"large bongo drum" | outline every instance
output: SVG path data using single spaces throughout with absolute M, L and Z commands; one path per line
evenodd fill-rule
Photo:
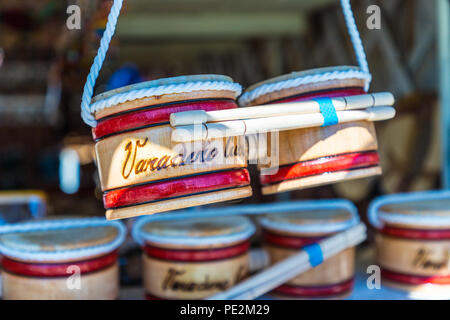
M 185 220 L 151 221 L 142 220 L 137 222 L 133 228 L 134 239 L 143 246 L 143 280 L 146 293 L 148 299 L 202 299 L 230 288 L 247 277 L 249 266 L 249 240 L 256 229 L 249 219 L 239 216 L 229 216 L 227 217 L 194 218 Z
M 172 129 L 169 124 L 170 113 L 193 110 L 203 110 L 210 111 L 237 108 L 235 99 L 241 92 L 240 85 L 232 81 L 229 77 L 216 75 L 198 75 L 177 77 L 145 82 L 121 88 L 101 94 L 93 99 L 92 107 L 97 123 L 92 132 L 96 143 L 95 148 L 99 171 L 101 187 L 104 193 L 103 200 L 108 219 L 124 218 L 237 199 L 251 196 L 250 178 L 247 169 L 245 146 L 242 138 L 212 139 L 196 143 L 172 143 L 171 138 Z
M 270 159 L 277 156 L 278 162 L 259 166 L 260 168 L 270 169 L 269 173 L 260 175 L 263 194 L 271 194 L 293 190 L 313 187 L 347 180 L 367 177 L 381 174 L 381 168 L 379 162 L 377 139 L 373 122 L 367 121 L 353 121 L 319 127 L 307 128 L 279 132 L 278 144 L 280 149 L 277 155 L 270 155 Z M 323 68 L 300 72 L 295 72 L 259 83 L 249 87 L 239 99 L 240 106 L 250 106 L 267 104 L 313 100 L 318 101 L 321 106 L 327 103 L 327 98 L 345 97 L 364 94 L 368 81 L 367 74 L 354 67 L 337 67 Z M 269 134 L 267 150 L 271 150 L 270 144 L 274 142 Z
M 259 220 L 263 230 L 264 247 L 269 255 L 271 264 L 275 264 L 299 252 L 300 249 L 315 243 L 325 238 L 355 226 L 359 220 L 356 214 L 340 206 L 333 207 L 331 202 L 328 207 L 320 206 L 303 211 L 266 215 Z M 349 295 L 353 287 L 355 256 L 355 247 L 351 247 L 329 258 L 319 265 L 299 275 L 273 290 L 271 294 L 277 297 L 293 299 L 314 298 L 330 298 L 343 297 Z
M 450 192 L 426 192 L 385 196 L 377 199 L 372 203 L 369 212 L 370 221 L 377 230 L 376 238 L 377 262 L 381 266 L 382 284 L 421 295 L 427 298 L 435 296 L 450 298 Z
M 0 227 L 0 251 L 3 256 L 2 263 L 2 286 L 4 299 L 18 300 L 93 300 L 117 299 L 119 295 L 119 278 L 118 255 L 117 250 L 125 238 L 125 228 L 120 222 L 108 222 L 103 219 L 91 218 L 56 220 L 22 223 Z

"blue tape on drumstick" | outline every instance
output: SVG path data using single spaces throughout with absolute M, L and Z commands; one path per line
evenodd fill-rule
M 312 244 L 301 248 L 307 253 L 309 257 L 309 261 L 312 267 L 319 265 L 323 262 L 323 253 L 321 248 L 319 244 Z
M 334 106 L 331 98 L 330 98 L 324 97 L 326 98 L 322 98 L 312 99 L 315 101 L 319 104 L 321 114 L 322 114 L 324 118 L 324 122 L 323 127 L 337 124 L 339 123 L 335 107 Z

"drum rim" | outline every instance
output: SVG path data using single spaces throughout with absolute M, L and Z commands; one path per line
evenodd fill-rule
M 42 262 L 69 261 L 75 261 L 106 254 L 118 249 L 125 239 L 126 233 L 126 229 L 122 222 L 116 221 L 108 221 L 102 218 L 82 218 L 72 219 L 36 221 L 0 226 L 0 234 L 15 234 L 37 232 L 43 232 L 57 230 L 82 229 L 87 228 L 110 227 L 115 228 L 117 232 L 116 236 L 110 241 L 94 245 L 87 245 L 82 247 L 71 249 L 61 249 L 51 250 L 38 248 L 30 250 L 25 250 L 0 242 L 0 253 L 4 256 L 22 261 Z
M 420 229 L 421 227 L 441 229 L 450 228 L 450 209 L 448 215 L 431 215 L 425 211 L 422 213 L 407 214 L 403 213 L 387 212 L 382 211 L 383 206 L 387 205 L 434 200 L 450 200 L 450 191 L 433 190 L 431 191 L 408 193 L 404 193 L 389 195 L 385 195 L 377 198 L 371 202 L 368 211 L 368 219 L 371 225 L 380 230 L 384 227 L 385 224 L 400 224 L 406 227 L 409 226 L 413 229 Z
M 142 82 L 105 92 L 94 97 L 90 106 L 90 111 L 93 115 L 103 110 L 108 109 L 127 102 L 151 97 L 168 95 L 173 94 L 187 94 L 200 91 L 228 91 L 234 93 L 234 98 L 236 98 L 242 93 L 242 87 L 239 83 L 235 82 L 228 76 L 216 75 L 194 75 L 190 76 L 182 76 Z
M 220 81 L 233 83 L 233 79 L 229 76 L 214 74 L 199 74 L 197 75 L 190 75 L 169 77 L 146 81 L 144 81 L 110 90 L 104 92 L 97 95 L 93 97 L 92 102 L 93 103 L 106 99 L 120 93 L 125 93 L 133 90 L 150 88 L 163 86 L 193 82 Z
M 193 247 L 201 245 L 212 245 L 210 246 L 221 245 L 225 246 L 248 240 L 249 240 L 256 230 L 255 226 L 250 219 L 244 216 L 238 215 L 234 216 L 216 217 L 199 217 L 188 219 L 191 221 L 196 220 L 200 222 L 217 221 L 235 219 L 239 224 L 242 229 L 238 231 L 227 234 L 204 236 L 194 236 L 187 234 L 183 236 L 178 236 L 163 234 L 153 234 L 143 231 L 143 227 L 152 221 L 151 216 L 142 218 L 137 221 L 133 227 L 133 233 L 134 240 L 142 245 L 148 243 L 166 245 L 182 245 L 188 247 Z M 170 223 L 172 222 L 179 223 L 179 220 L 169 220 L 167 221 L 158 221 L 157 223 Z

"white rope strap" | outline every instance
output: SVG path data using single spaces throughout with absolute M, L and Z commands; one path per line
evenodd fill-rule
M 78 219 L 69 219 L 59 220 L 37 221 L 0 226 L 0 234 L 23 233 L 41 231 L 64 230 L 77 228 L 100 227 L 114 227 L 119 231 L 114 240 L 108 243 L 84 248 L 51 251 L 39 250 L 25 250 L 12 248 L 0 242 L 0 253 L 5 256 L 27 261 L 27 260 L 36 261 L 44 261 L 49 262 L 53 261 L 82 259 L 86 257 L 105 254 L 115 250 L 124 242 L 126 235 L 126 229 L 122 222 L 116 221 L 107 221 L 102 218 L 82 218 Z
M 126 102 L 151 96 L 156 96 L 174 93 L 186 93 L 203 90 L 214 90 L 218 91 L 223 90 L 235 92 L 235 97 L 239 96 L 242 92 L 242 88 L 240 84 L 227 81 L 194 81 L 190 82 L 170 85 L 165 85 L 132 90 L 114 95 L 108 98 L 97 101 L 91 105 L 91 109 L 94 113 L 111 106 Z
M 242 230 L 232 234 L 227 235 L 207 236 L 203 238 L 184 236 L 161 236 L 154 234 L 150 234 L 142 232 L 142 227 L 146 224 L 152 222 L 152 219 L 147 219 L 150 217 L 145 217 L 138 220 L 133 226 L 132 231 L 132 235 L 136 242 L 142 246 L 147 241 L 165 244 L 181 244 L 189 246 L 190 245 L 208 245 L 221 244 L 234 243 L 248 239 L 255 233 L 256 229 L 252 222 L 248 219 L 244 217 L 245 219 L 242 224 Z
M 446 216 L 439 215 L 430 215 L 425 212 L 421 215 L 416 214 L 412 215 L 382 212 L 381 208 L 386 205 L 398 204 L 418 201 L 437 200 L 450 200 L 450 191 L 443 191 L 438 190 L 434 191 L 430 191 L 389 195 L 382 196 L 372 201 L 368 209 L 368 219 L 371 225 L 379 229 L 383 228 L 384 222 L 393 223 L 402 223 L 414 226 L 420 226 L 427 225 L 432 227 L 435 226 L 450 225 L 450 214 Z
M 366 56 L 362 42 L 359 34 L 351 7 L 350 0 L 341 0 L 341 4 L 348 31 L 352 42 L 355 53 L 359 66 L 364 73 L 371 77 Z M 366 92 L 370 84 L 370 80 L 368 81 Z

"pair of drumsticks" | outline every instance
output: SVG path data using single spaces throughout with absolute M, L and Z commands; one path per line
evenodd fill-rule
M 247 135 L 265 132 L 290 130 L 323 126 L 326 120 L 321 111 L 320 103 L 316 100 L 300 102 L 273 104 L 207 112 L 202 110 L 179 112 L 171 115 L 170 122 L 175 129 L 172 133 L 172 141 L 181 142 Z M 338 123 L 357 121 L 380 121 L 390 119 L 395 116 L 395 110 L 392 106 L 395 102 L 394 96 L 387 92 L 342 97 L 329 99 L 336 111 Z

